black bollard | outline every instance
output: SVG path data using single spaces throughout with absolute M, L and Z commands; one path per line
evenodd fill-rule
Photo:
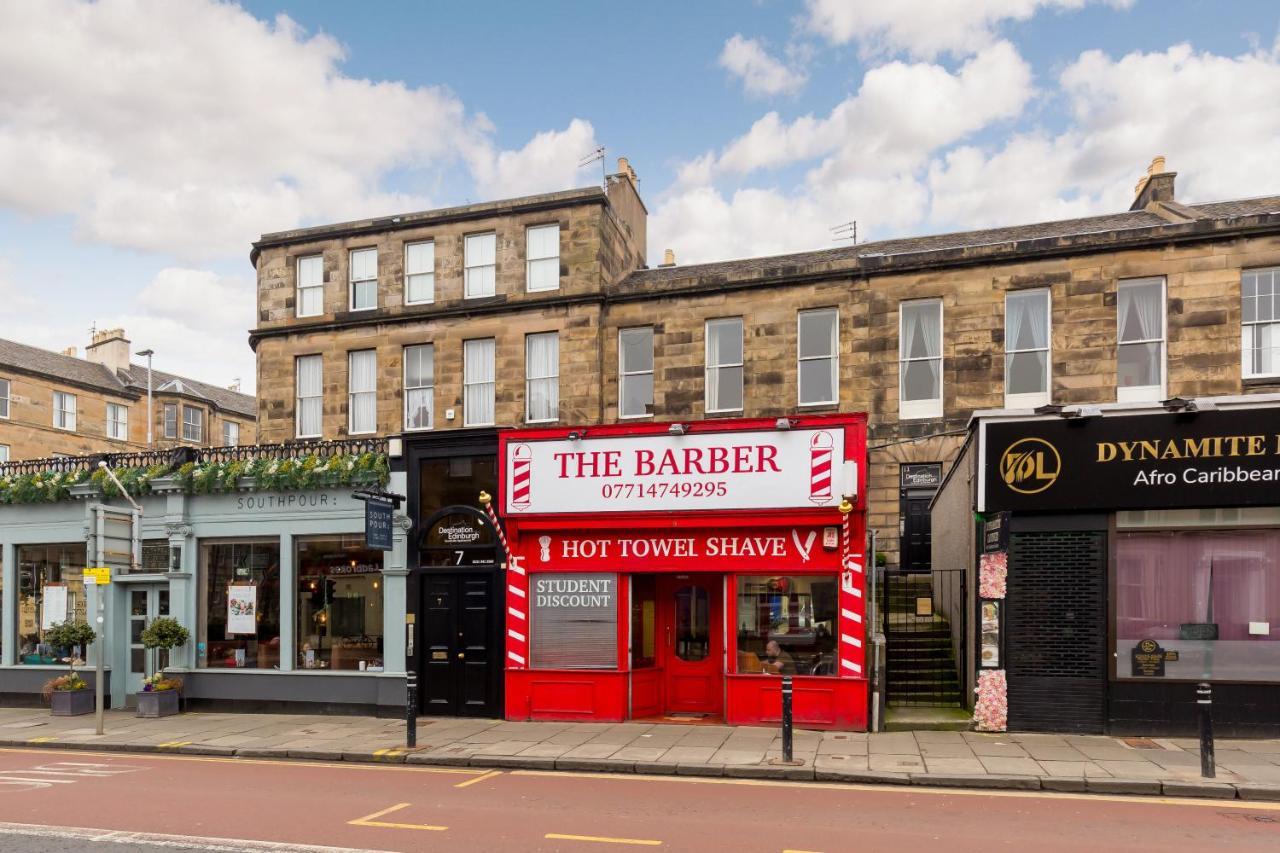
M 1211 685 L 1206 682 L 1200 682 L 1197 688 L 1197 704 L 1199 716 L 1199 723 L 1201 770 L 1202 777 L 1212 779 L 1216 776 L 1213 732 L 1212 725 L 1212 706 Z
M 782 718 L 782 757 L 784 763 L 791 763 L 793 759 L 793 723 L 792 700 L 792 676 L 784 675 L 781 680 Z
M 416 748 L 417 704 L 417 677 L 415 673 L 408 673 L 406 677 L 406 724 L 407 728 L 406 737 L 407 748 Z

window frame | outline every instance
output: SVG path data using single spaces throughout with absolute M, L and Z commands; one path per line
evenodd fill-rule
M 1116 295 L 1116 386 L 1117 402 L 1158 402 L 1167 396 L 1168 353 L 1167 343 L 1168 333 L 1168 297 L 1167 280 L 1165 276 L 1148 276 L 1122 279 L 1117 282 Z M 1159 338 L 1153 338 L 1121 342 L 1120 337 L 1121 324 L 1119 292 L 1124 288 L 1151 284 L 1156 282 L 1160 284 L 1161 304 L 1161 333 Z M 1119 381 L 1120 348 L 1124 346 L 1144 345 L 1158 342 L 1160 346 L 1160 382 L 1155 385 L 1121 387 Z
M 402 424 L 405 432 L 426 432 L 434 429 L 434 376 L 435 372 L 434 343 L 405 345 L 402 349 Z M 431 352 L 432 369 L 429 384 L 409 386 L 408 365 L 409 367 L 408 351 L 427 347 Z M 427 427 L 415 427 L 410 425 L 409 402 L 409 391 L 421 391 L 425 389 L 429 391 L 429 403 L 427 407 L 428 423 Z
M 348 369 L 347 373 L 348 391 L 348 435 L 371 435 L 377 433 L 377 351 L 374 347 L 348 351 Z M 373 388 L 358 391 L 354 389 L 353 381 L 354 371 L 354 361 L 357 356 L 371 355 L 373 362 Z M 365 430 L 356 430 L 355 425 L 356 399 L 357 395 L 371 396 L 373 400 L 373 407 L 374 415 L 372 428 Z
M 204 444 L 204 424 L 205 420 L 204 415 L 204 410 L 199 407 L 186 404 L 182 404 L 182 441 Z M 193 438 L 188 435 L 188 426 L 196 425 L 199 429 L 199 435 Z M 187 416 L 189 412 L 197 414 L 199 416 L 195 422 L 189 421 Z
M 647 411 L 641 414 L 628 414 L 624 412 L 625 390 L 625 384 L 627 377 L 649 375 L 650 379 L 650 406 L 655 404 L 654 381 L 656 374 L 656 357 L 655 334 L 654 325 L 619 328 L 618 333 L 618 374 L 619 378 L 618 399 L 618 419 L 630 419 L 653 418 L 655 413 Z M 649 335 L 650 349 L 650 367 L 646 370 L 626 370 L 623 360 L 624 356 L 623 335 L 628 331 L 647 331 Z
M 1276 369 L 1270 372 L 1255 372 L 1252 368 L 1252 353 L 1255 347 L 1246 345 L 1246 332 L 1252 330 L 1251 336 L 1256 343 L 1257 332 L 1253 331 L 1261 327 L 1276 327 L 1274 334 L 1280 338 L 1280 281 L 1280 266 L 1247 269 L 1241 270 L 1241 379 L 1272 379 L 1280 377 L 1280 355 L 1276 359 Z M 1245 276 L 1269 273 L 1272 277 L 1273 320 L 1258 320 L 1255 308 L 1255 320 L 1245 321 L 1243 310 L 1245 296 L 1243 290 Z M 1255 282 L 1255 301 L 1258 297 Z
M 741 412 L 745 410 L 745 322 L 742 316 L 738 316 L 714 318 L 704 321 L 704 413 L 717 414 Z M 740 369 L 740 398 L 742 405 L 735 408 L 713 408 L 709 396 L 710 382 L 708 381 L 712 370 L 721 370 L 736 367 Z M 736 321 L 739 331 L 741 356 L 742 362 L 711 365 L 712 345 L 711 329 L 713 325 L 731 323 Z
M 78 401 L 73 393 L 61 391 L 53 391 L 53 427 L 64 431 L 77 432 Z M 64 402 L 70 400 L 70 408 L 65 408 Z M 67 424 L 69 414 L 69 427 Z
M 180 433 L 179 425 L 181 421 L 180 414 L 180 406 L 176 403 L 164 403 L 161 408 L 162 418 L 161 434 L 163 438 L 176 440 Z M 169 428 L 169 420 L 168 415 L 171 410 L 174 414 L 172 432 Z
M 436 258 L 434 238 L 405 242 L 404 248 L 403 299 L 405 305 L 422 305 L 433 304 L 435 300 Z M 411 247 L 431 246 L 431 267 L 430 271 L 411 272 L 409 266 L 409 255 Z M 414 300 L 410 298 L 410 279 L 415 276 L 430 276 L 430 296 L 425 299 Z
M 1004 329 L 1004 408 L 1014 409 L 1029 408 L 1033 409 L 1050 403 L 1052 398 L 1052 378 L 1053 374 L 1052 347 L 1053 318 L 1052 311 L 1052 293 L 1050 288 L 1030 288 L 1005 291 Z M 1045 299 L 1046 331 L 1046 342 L 1044 348 L 1018 349 L 1010 349 L 1008 332 L 1009 302 L 1010 297 L 1025 296 L 1029 294 L 1043 294 Z M 1044 392 L 1009 393 L 1009 355 L 1028 352 L 1044 352 L 1046 361 L 1044 375 Z
M 12 391 L 11 382 L 8 378 L 0 377 L 0 387 L 3 391 L 0 395 L 0 400 L 3 404 L 3 411 L 0 415 L 0 420 L 9 420 L 11 417 L 12 400 L 11 395 Z
M 488 298 L 496 296 L 497 240 L 496 229 L 463 235 L 464 267 L 464 299 L 473 299 Z M 472 266 L 470 262 L 470 240 L 484 237 L 491 237 L 493 241 L 493 262 L 489 264 L 483 264 Z M 491 291 L 486 293 L 473 293 L 471 282 L 473 269 L 484 269 L 493 268 L 493 287 Z
M 945 388 L 945 305 L 940 297 L 918 299 L 904 300 L 899 303 L 898 318 L 898 341 L 899 345 L 898 362 L 899 369 L 898 398 L 899 420 L 933 419 L 942 417 L 944 412 Z M 919 357 L 913 358 L 905 356 L 905 314 L 904 307 L 921 305 L 932 304 L 937 306 L 939 325 L 939 351 L 937 357 Z M 906 375 L 905 365 L 912 362 L 931 361 L 938 361 L 938 397 L 929 399 L 908 401 L 903 399 Z
M 525 424 L 536 424 L 555 423 L 559 421 L 559 390 L 560 364 L 559 331 L 554 331 L 529 333 L 525 335 L 525 359 L 526 365 L 525 400 Z M 555 371 L 553 375 L 535 377 L 531 375 L 530 348 L 534 338 L 554 338 L 556 350 L 556 360 Z M 555 403 L 552 416 L 548 418 L 532 418 L 530 409 L 532 398 L 532 386 L 534 382 L 550 382 L 554 390 Z
M 560 256 L 560 242 L 562 229 L 560 222 L 554 222 L 526 226 L 526 292 L 532 293 L 558 291 L 560 287 L 559 262 Z M 531 239 L 533 232 L 555 228 L 556 235 L 555 244 L 556 250 L 555 254 L 533 258 L 530 253 Z M 535 261 L 545 261 L 554 259 L 556 263 L 556 273 L 554 285 L 549 287 L 534 287 L 532 281 L 532 266 Z
M 839 383 L 840 327 L 839 307 L 820 308 L 797 310 L 796 325 L 797 332 L 796 343 L 797 371 L 796 383 L 797 397 L 797 407 L 815 407 L 839 405 L 840 388 Z M 833 315 L 835 320 L 832 331 L 831 354 L 822 356 L 802 356 L 802 321 L 805 315 L 827 315 Z M 829 360 L 831 364 L 831 387 L 835 395 L 835 399 L 806 402 L 803 397 L 801 362 Z
M 128 441 L 128 407 L 124 404 L 108 402 L 106 408 L 106 434 L 109 439 L 123 441 Z M 121 427 L 121 434 L 116 435 L 112 427 L 117 424 Z M 113 410 L 124 415 L 120 418 L 113 418 Z
M 463 343 L 463 427 L 471 427 L 492 426 L 496 424 L 496 356 L 497 350 L 495 337 L 466 339 Z M 472 382 L 467 379 L 468 351 L 468 345 L 485 341 L 492 342 L 492 367 L 493 379 L 481 382 Z M 490 386 L 491 407 L 493 411 L 493 419 L 486 422 L 471 421 L 471 408 L 467 403 L 467 392 L 468 388 L 476 385 L 486 385 Z
M 10 461 L 11 451 L 10 445 L 6 444 L 0 444 L 0 463 L 6 463 Z
M 324 312 L 324 254 L 299 255 L 295 260 L 295 318 L 305 318 L 323 316 Z M 318 284 L 303 286 L 302 281 L 302 267 L 303 261 L 318 260 L 320 268 L 320 278 Z M 313 313 L 303 313 L 303 291 L 312 291 L 319 290 L 319 310 Z
M 295 355 L 295 406 L 294 410 L 295 428 L 295 438 L 302 439 L 318 439 L 323 437 L 323 410 L 324 388 L 323 381 L 324 369 L 323 356 L 319 354 Z M 320 365 L 320 389 L 318 394 L 303 396 L 301 392 L 300 376 L 302 363 L 308 359 L 317 359 Z M 319 399 L 321 409 L 318 421 L 319 431 L 313 434 L 303 433 L 300 415 L 302 407 L 300 403 L 304 400 Z
M 232 447 L 239 446 L 239 437 L 240 423 L 224 418 L 222 431 L 223 447 Z M 235 436 L 235 442 L 228 441 L 229 436 L 228 434 L 231 428 L 234 428 Z
M 371 311 L 378 309 L 378 250 L 376 246 L 367 246 L 348 250 L 349 310 L 355 312 Z M 355 279 L 355 255 L 372 251 L 374 260 L 372 277 Z M 365 284 L 373 282 L 373 305 L 362 307 L 356 307 L 357 284 Z

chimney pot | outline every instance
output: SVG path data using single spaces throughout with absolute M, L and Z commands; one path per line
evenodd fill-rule
M 1166 172 L 1166 160 L 1164 155 L 1156 155 L 1152 161 L 1150 169 L 1150 174 L 1158 174 Z
M 664 259 L 661 266 L 666 267 L 671 267 L 676 265 L 674 250 L 669 248 L 664 251 Z
M 1154 203 L 1175 201 L 1175 185 L 1176 173 L 1168 171 L 1164 155 L 1155 155 L 1148 167 L 1147 172 L 1136 184 L 1134 200 L 1129 209 L 1135 211 L 1144 210 Z
M 78 351 L 76 346 L 69 346 L 62 351 L 62 355 L 73 357 L 73 358 L 78 357 Z

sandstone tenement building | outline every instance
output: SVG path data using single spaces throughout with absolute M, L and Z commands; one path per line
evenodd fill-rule
M 591 424 L 621 420 L 778 416 L 799 411 L 867 411 L 871 422 L 870 518 L 888 563 L 918 570 L 929 567 L 928 499 L 959 447 L 974 410 L 1133 401 L 1280 390 L 1280 196 L 1190 205 L 1176 201 L 1173 174 L 1155 161 L 1129 211 L 1072 220 L 876 242 L 804 253 L 697 265 L 646 267 L 645 211 L 635 173 L 624 160 L 605 186 L 264 235 L 250 255 L 258 273 L 258 324 L 250 336 L 258 354 L 259 438 L 269 442 L 363 435 L 443 436 L 535 423 Z

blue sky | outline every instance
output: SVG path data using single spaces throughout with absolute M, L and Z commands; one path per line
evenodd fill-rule
M 0 50 L 0 279 L 0 335 L 54 348 L 86 343 L 88 326 L 124 325 L 138 347 L 155 347 L 159 366 L 216 381 L 254 383 L 245 331 L 253 324 L 253 271 L 246 260 L 250 241 L 265 231 L 597 182 L 599 166 L 578 170 L 577 161 L 598 144 L 633 162 L 650 212 L 650 259 L 670 246 L 682 263 L 834 246 L 830 227 L 855 218 L 865 240 L 1124 210 L 1151 155 L 1166 154 L 1185 201 L 1280 193 L 1280 165 L 1273 151 L 1280 125 L 1280 6 L 1273 2 L 1160 2 L 1156 0 L 842 0 L 617 4 L 603 3 L 244 2 L 238 5 L 201 0 L 49 0 L 37 4 L 0 0 L 0 30 L 16 34 Z

